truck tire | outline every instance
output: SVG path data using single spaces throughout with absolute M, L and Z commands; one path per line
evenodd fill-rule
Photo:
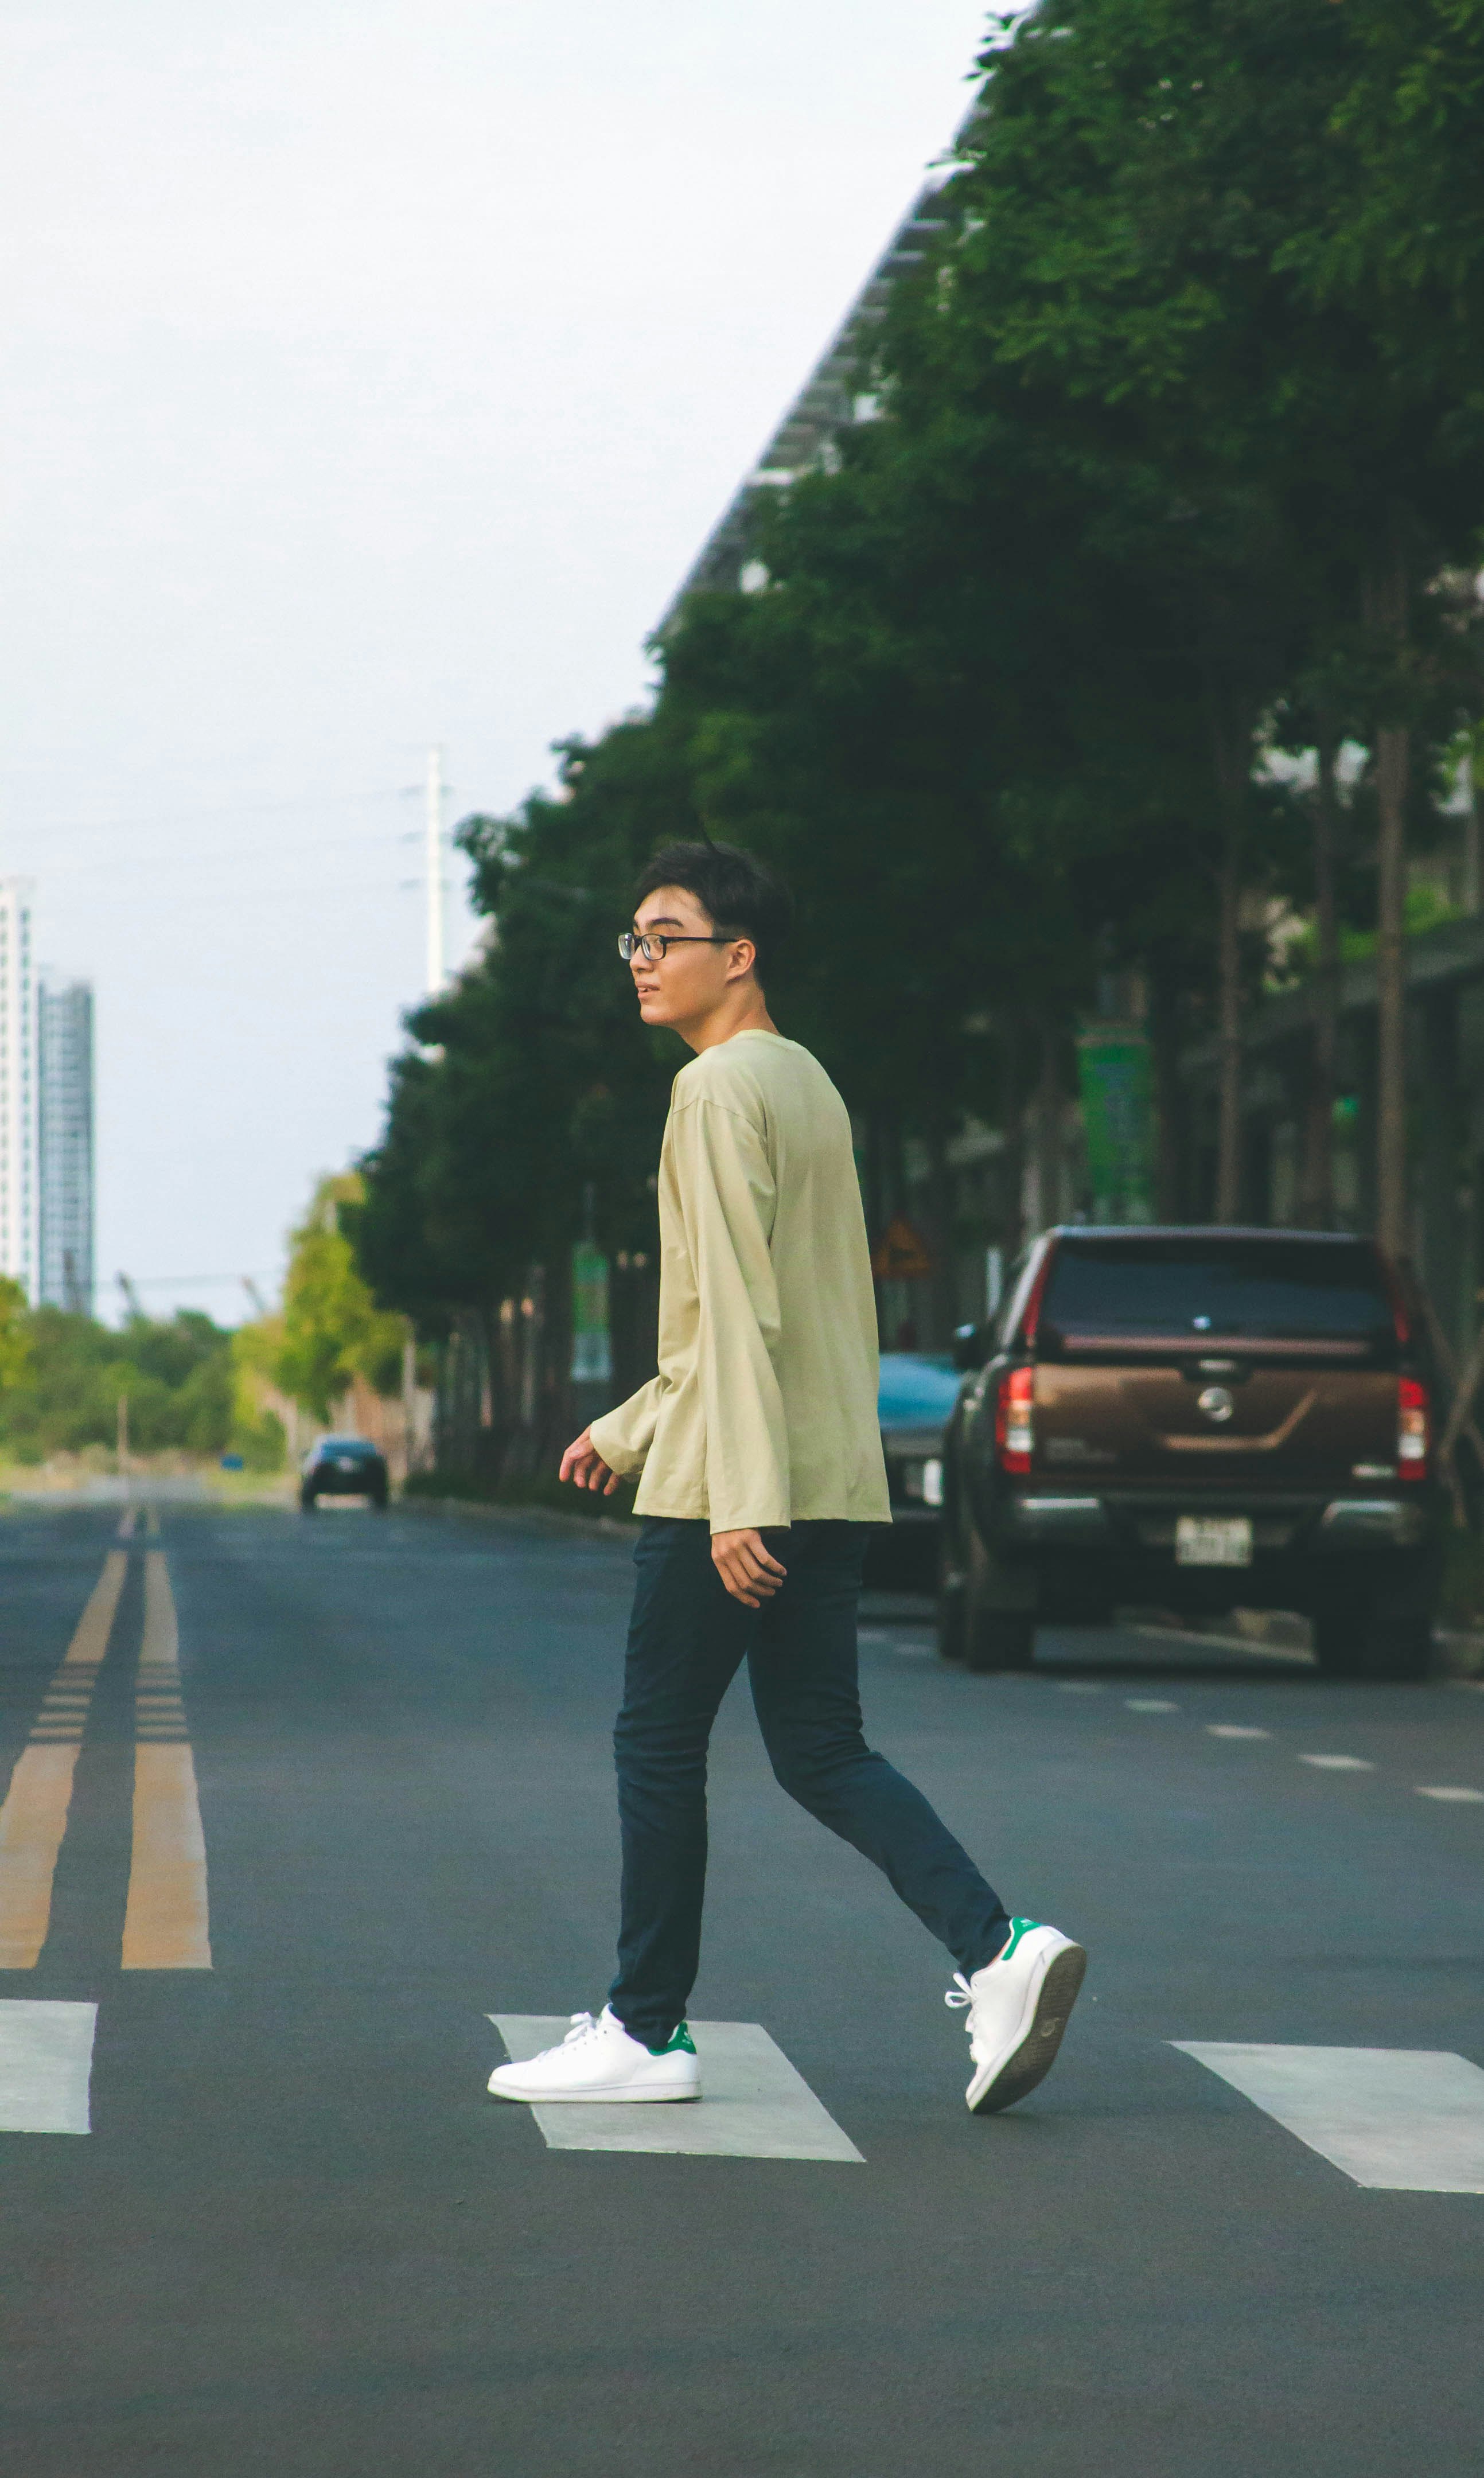
M 969 1673 L 979 1675 L 1031 1668 L 1034 1659 L 1036 1620 L 1033 1613 L 1015 1611 L 989 1611 L 969 1616 L 966 1630 L 965 1664 Z
M 941 1581 L 937 1604 L 937 1634 L 939 1656 L 947 1663 L 961 1663 L 965 1657 L 965 1595 L 962 1581 L 955 1584 Z
M 1034 1659 L 1036 1618 L 1034 1611 L 997 1607 L 989 1597 L 989 1560 L 976 1531 L 970 1536 L 968 1570 L 962 1601 L 963 1656 L 966 1668 L 974 1675 L 1030 1668 Z
M 1313 1611 L 1311 1622 L 1315 1662 L 1323 1676 L 1339 1680 L 1359 1678 L 1365 1674 L 1367 1617 L 1362 1605 L 1350 1599 L 1336 1597 Z
M 1426 1679 L 1431 1668 L 1432 1635 L 1430 1616 L 1423 1610 L 1379 1612 L 1367 1629 L 1365 1676 L 1400 1682 L 1418 1682 Z
M 1433 1656 L 1430 1609 L 1415 1604 L 1370 1606 L 1356 1600 L 1338 1598 L 1315 1613 L 1312 1622 L 1315 1659 L 1322 1674 L 1333 1679 L 1417 1682 L 1428 1677 Z

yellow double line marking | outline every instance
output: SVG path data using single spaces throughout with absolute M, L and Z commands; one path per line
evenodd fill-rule
M 0 1814 L 0 1968 L 34 1968 L 48 1932 L 54 1873 L 69 1811 L 75 1767 L 97 1674 L 105 1656 L 128 1563 L 124 1553 L 111 1552 L 63 1660 L 48 1689 L 29 1742 L 17 1760 Z
M 122 1946 L 123 1969 L 211 1968 L 206 1857 L 192 1751 L 187 1735 L 178 1664 L 178 1629 L 165 1558 L 158 1550 L 146 1553 L 144 1631 L 136 1698 L 136 1737 L 132 1862 Z
M 144 1631 L 137 1693 L 132 1853 L 121 1961 L 125 1969 L 211 1968 L 206 1858 L 194 1769 L 180 1695 L 177 1627 L 165 1558 L 159 1551 L 146 1553 Z M 56 1866 L 68 1820 L 76 1765 L 98 1672 L 106 1656 L 128 1564 L 124 1552 L 111 1551 L 62 1664 L 49 1688 L 0 1809 L 0 1969 L 35 1968 L 48 1933 Z

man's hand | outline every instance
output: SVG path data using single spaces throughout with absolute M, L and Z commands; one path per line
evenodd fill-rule
M 619 1485 L 618 1478 L 604 1461 L 592 1442 L 591 1429 L 587 1429 L 566 1451 L 561 1463 L 559 1477 L 562 1481 L 570 1481 L 580 1488 L 600 1489 L 606 1495 L 612 1495 Z
M 728 1593 L 749 1608 L 756 1608 L 777 1591 L 786 1577 L 786 1568 L 769 1554 L 759 1531 L 753 1528 L 713 1534 L 711 1545 L 712 1559 Z

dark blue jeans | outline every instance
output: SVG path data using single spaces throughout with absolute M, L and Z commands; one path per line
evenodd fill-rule
M 652 1518 L 644 1523 L 635 1554 L 638 1578 L 616 1744 L 622 1847 L 621 1930 L 611 2005 L 633 2037 L 658 2048 L 683 2018 L 698 1966 L 707 1853 L 706 1776 L 709 1738 L 721 1699 L 744 1656 L 763 1739 L 780 1785 L 805 1808 L 877 1865 L 968 1976 L 993 1958 L 1007 1939 L 1009 1915 L 921 1794 L 864 1742 L 857 1674 L 857 1611 L 868 1527 L 839 1522 L 807 1522 L 767 1536 L 789 1575 L 774 1598 L 753 1612 L 727 1595 L 712 1562 L 706 1523 Z

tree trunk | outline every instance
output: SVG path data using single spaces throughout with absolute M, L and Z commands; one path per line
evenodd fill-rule
M 1220 844 L 1217 876 L 1219 906 L 1218 953 L 1218 1157 L 1214 1220 L 1230 1223 L 1239 1218 L 1242 1197 L 1242 994 L 1240 911 L 1244 871 L 1245 810 L 1250 765 L 1251 731 L 1214 694 L 1211 702 L 1215 769 L 1220 815 Z
M 1008 1266 L 1017 1260 L 1028 1235 L 1024 1227 L 1025 1149 L 1025 1100 L 1023 1064 L 1024 1040 L 1019 1017 L 1002 1022 L 999 1034 L 1000 1103 L 1004 1147 L 1000 1164 L 1001 1239 Z
M 1316 950 L 1313 995 L 1313 1032 L 1300 1217 L 1307 1227 L 1328 1229 L 1334 1222 L 1333 1127 L 1337 1075 L 1340 962 L 1336 876 L 1338 836 L 1337 743 L 1335 733 L 1321 719 L 1319 756 L 1319 780 L 1313 819 L 1313 850 L 1316 900 Z
M 1481 825 L 1478 767 L 1484 748 L 1480 726 L 1475 725 L 1471 736 L 1471 745 L 1462 769 L 1463 786 L 1467 799 L 1463 877 L 1463 908 L 1471 915 L 1477 915 L 1484 906 L 1484 852 L 1481 848 Z
M 938 1351 L 948 1347 L 956 1322 L 957 1277 L 953 1177 L 947 1155 L 947 1134 L 942 1121 L 933 1121 L 926 1137 L 930 1167 L 929 1194 L 932 1223 L 931 1249 L 934 1268 L 929 1290 L 932 1330 L 929 1347 Z
M 1241 1132 L 1242 1032 L 1240 930 L 1240 832 L 1229 820 L 1224 825 L 1219 877 L 1219 1112 L 1216 1221 L 1229 1223 L 1239 1219 L 1241 1201 Z
M 1183 1219 L 1185 1183 L 1184 1169 L 1185 1098 L 1179 1082 L 1180 1025 L 1175 992 L 1170 977 L 1155 965 L 1151 966 L 1149 975 L 1149 1027 L 1156 1116 L 1157 1162 L 1156 1208 L 1160 1221 L 1171 1225 Z
M 1378 826 L 1377 852 L 1377 956 L 1376 1232 L 1383 1247 L 1393 1253 L 1404 1252 L 1407 1245 L 1406 1051 L 1404 921 L 1406 859 L 1406 810 L 1411 737 L 1405 721 L 1395 719 L 1379 725 L 1375 741 Z M 1368 582 L 1366 617 L 1398 658 L 1404 653 L 1407 630 L 1407 575 L 1399 524 L 1394 511 L 1385 555 Z
M 1059 1217 L 1061 1198 L 1062 1143 L 1061 1130 L 1063 1097 L 1060 1078 L 1057 1033 L 1048 1024 L 1043 1027 L 1041 1069 L 1034 1104 L 1034 1160 L 1036 1176 L 1036 1226 L 1039 1231 L 1052 1226 Z
M 1406 1123 L 1406 1059 L 1404 911 L 1406 856 L 1405 811 L 1409 766 L 1409 734 L 1404 725 L 1391 724 L 1378 731 L 1376 752 L 1378 805 L 1377 1082 L 1376 1159 L 1377 1232 L 1383 1247 L 1394 1253 L 1404 1252 L 1407 1242 Z

